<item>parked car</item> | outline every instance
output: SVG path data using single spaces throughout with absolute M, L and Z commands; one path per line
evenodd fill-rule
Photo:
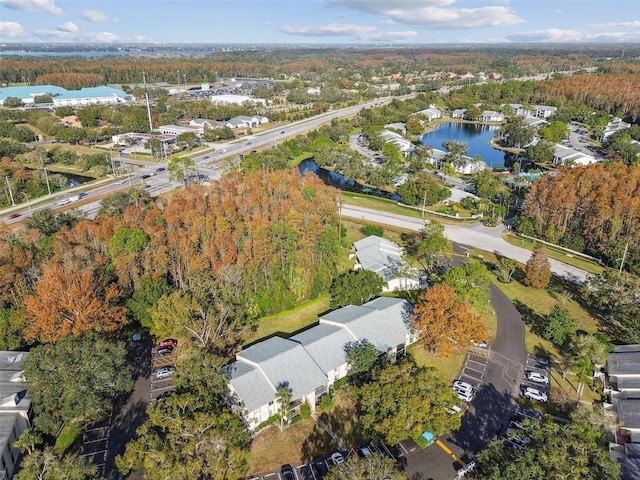
M 470 384 L 461 380 L 455 380 L 452 387 L 458 391 L 469 391 L 473 390 L 473 386 Z
M 370 456 L 373 454 L 371 450 L 368 446 L 359 446 L 357 449 L 357 453 L 360 458 L 362 458 Z
M 163 367 L 159 368 L 156 372 L 156 378 L 161 379 L 161 378 L 165 378 L 171 376 L 175 370 L 175 367 L 167 366 L 168 367 Z
M 313 468 L 317 478 L 322 478 L 328 474 L 328 467 L 326 461 L 323 459 L 316 459 L 313 463 Z
M 451 415 L 453 415 L 462 412 L 462 408 L 455 404 L 450 407 L 446 408 L 445 407 L 445 411 Z
M 336 452 L 332 454 L 330 458 L 335 465 L 340 465 L 345 462 L 344 458 L 340 452 Z
M 157 344 L 157 348 L 174 347 L 176 347 L 178 343 L 178 340 L 170 338 L 167 338 Z
M 280 471 L 281 477 L 284 480 L 295 480 L 292 467 L 288 464 L 286 464 L 282 466 Z
M 158 348 L 157 351 L 157 355 L 160 356 L 164 356 L 172 354 L 174 349 L 173 347 L 167 346 L 168 347 Z
M 459 391 L 458 394 L 458 398 L 463 401 L 467 403 L 471 402 L 475 396 L 475 392 L 473 390 L 471 391 Z
M 532 400 L 534 400 L 542 402 L 547 402 L 548 398 L 547 394 L 536 389 L 531 387 L 525 387 L 523 391 L 523 396 L 524 396 Z
M 527 380 L 537 383 L 545 384 L 545 385 L 549 383 L 549 378 L 545 375 L 537 372 L 531 371 L 526 373 L 526 376 Z

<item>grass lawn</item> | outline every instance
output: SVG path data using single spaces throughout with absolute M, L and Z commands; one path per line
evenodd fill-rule
M 339 438 L 343 440 L 347 448 L 353 448 L 362 443 L 370 439 L 365 438 L 360 428 L 356 407 L 357 403 L 351 386 L 345 386 L 335 393 L 333 399 L 333 407 L 327 412 L 320 413 L 319 416 Z
M 596 263 L 587 259 L 572 255 L 560 249 L 549 246 L 547 246 L 547 253 L 549 257 L 554 259 L 579 268 L 591 273 L 600 274 L 604 271 L 604 268 Z M 535 244 L 532 240 L 518 236 L 511 232 L 507 232 L 506 229 L 502 236 L 504 240 L 513 245 L 533 251 Z
M 279 469 L 284 463 L 299 464 L 326 455 L 338 450 L 338 446 L 335 442 L 313 419 L 309 418 L 298 422 L 285 429 L 282 441 L 278 425 L 273 425 L 257 435 L 251 443 L 251 461 L 248 475 Z
M 316 299 L 311 300 L 292 309 L 276 314 L 261 318 L 258 323 L 258 327 L 255 333 L 245 341 L 245 346 L 260 340 L 265 339 L 277 333 L 286 337 L 293 335 L 299 331 L 315 324 L 318 322 L 318 316 L 329 310 L 329 304 L 330 298 L 328 293 Z
M 465 356 L 465 352 L 453 354 L 447 358 L 436 357 L 427 351 L 424 347 L 415 344 L 409 347 L 408 352 L 415 361 L 417 365 L 431 367 L 435 368 L 442 376 L 446 382 L 452 382 L 457 378 L 463 363 Z

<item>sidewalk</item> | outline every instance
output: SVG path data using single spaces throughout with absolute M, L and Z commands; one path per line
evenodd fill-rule
M 342 452 L 343 451 L 347 451 L 347 448 L 343 440 L 338 437 L 321 419 L 320 420 L 314 411 L 311 416 L 321 428 L 325 430 L 338 444 Z

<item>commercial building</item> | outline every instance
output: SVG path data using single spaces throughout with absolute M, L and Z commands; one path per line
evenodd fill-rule
M 97 104 L 104 105 L 113 105 L 136 100 L 135 98 L 118 88 L 103 86 L 85 88 L 78 90 L 68 90 L 62 87 L 51 85 L 36 85 L 34 86 L 21 86 L 0 88 L 0 105 L 4 104 L 7 98 L 19 98 L 25 106 L 34 106 L 36 97 L 40 97 L 48 95 L 52 98 L 52 102 L 40 105 L 56 107 L 67 106 L 78 107 Z

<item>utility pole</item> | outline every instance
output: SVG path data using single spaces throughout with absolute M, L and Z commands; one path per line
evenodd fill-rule
M 424 218 L 424 215 L 426 207 L 426 200 L 427 192 L 425 189 L 423 200 L 423 205 L 421 213 L 421 218 Z
M 7 176 L 5 176 L 5 178 L 7 185 L 9 193 L 12 206 L 15 206 L 15 203 L 11 188 L 9 181 L 9 177 Z
M 623 256 L 621 259 L 621 264 L 619 270 L 619 275 L 621 275 L 625 261 L 628 250 L 628 244 L 629 244 L 628 240 L 627 240 L 623 254 Z
M 150 132 L 153 131 L 152 120 L 150 110 L 148 95 L 147 91 L 146 78 L 144 70 L 142 73 L 143 75 L 143 79 L 145 95 L 147 109 L 149 125 L 150 127 Z
M 29 201 L 29 199 L 26 193 L 25 192 L 21 192 L 25 197 L 28 208 L 29 215 L 30 217 L 32 213 L 31 208 Z

